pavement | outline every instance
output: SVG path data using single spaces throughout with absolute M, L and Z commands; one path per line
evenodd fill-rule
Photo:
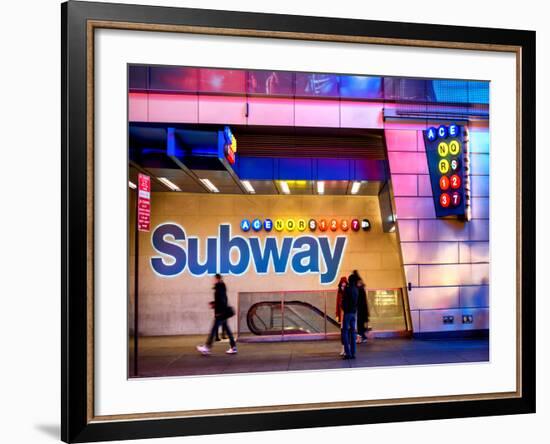
M 479 339 L 422 340 L 395 338 L 387 339 L 375 338 L 357 345 L 356 360 L 342 360 L 339 354 L 341 345 L 338 340 L 249 343 L 238 343 L 238 355 L 228 355 L 224 352 L 230 345 L 225 342 L 214 342 L 211 355 L 205 357 L 196 351 L 196 345 L 204 344 L 204 336 L 164 336 L 162 337 L 141 337 L 139 343 L 140 347 L 138 372 L 140 377 L 155 377 L 205 375 L 306 370 L 336 369 L 366 367 L 468 363 L 489 361 L 489 339 Z

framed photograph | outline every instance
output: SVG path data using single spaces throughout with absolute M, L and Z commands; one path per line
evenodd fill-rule
M 535 412 L 535 32 L 71 1 L 62 5 L 62 240 L 62 440 L 80 442 L 526 413 Z

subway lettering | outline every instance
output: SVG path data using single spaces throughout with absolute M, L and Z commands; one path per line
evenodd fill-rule
M 185 271 L 194 276 L 212 275 L 216 273 L 232 275 L 241 275 L 251 270 L 258 274 L 266 274 L 271 271 L 277 274 L 283 274 L 290 271 L 296 274 L 319 274 L 320 283 L 325 285 L 333 283 L 338 275 L 347 241 L 346 236 L 336 236 L 332 245 L 329 237 L 306 235 L 280 238 L 269 236 L 263 238 L 253 237 L 232 236 L 230 224 L 219 224 L 217 237 L 209 237 L 201 241 L 198 237 L 188 236 L 180 225 L 173 223 L 164 223 L 155 228 L 151 237 L 152 246 L 158 254 L 150 259 L 150 264 L 154 272 L 163 277 L 176 277 Z

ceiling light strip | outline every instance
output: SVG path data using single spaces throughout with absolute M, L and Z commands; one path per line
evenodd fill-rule
M 219 193 L 219 190 L 209 179 L 205 178 L 200 178 L 199 180 L 204 184 L 209 191 L 215 193 Z
M 164 177 L 158 177 L 158 180 L 161 182 L 173 191 L 181 191 L 181 189 L 175 184 L 168 179 Z
M 285 181 L 284 181 L 279 182 L 279 183 L 281 190 L 284 194 L 290 194 L 290 189 L 288 183 Z
M 325 185 L 324 181 L 318 181 L 317 184 L 317 191 L 320 195 L 324 194 L 325 189 Z
M 354 181 L 352 185 L 351 192 L 351 194 L 356 194 L 358 193 L 361 186 L 361 182 L 357 181 Z
M 254 194 L 255 192 L 255 190 L 251 184 L 250 181 L 246 180 L 241 180 L 241 182 L 244 187 L 248 193 Z

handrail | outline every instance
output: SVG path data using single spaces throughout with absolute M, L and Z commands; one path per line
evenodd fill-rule
M 258 328 L 253 317 L 257 317 L 265 326 L 265 322 L 258 316 L 255 316 L 257 311 L 260 306 L 268 306 L 272 311 L 276 307 L 282 307 L 281 301 L 263 301 L 253 304 L 248 310 L 246 318 L 249 330 L 256 335 L 272 335 L 281 334 L 283 331 L 282 325 L 281 329 L 263 330 Z M 294 300 L 292 301 L 285 301 L 285 308 L 289 308 L 289 305 L 301 306 L 311 310 L 316 314 L 325 319 L 330 323 L 340 329 L 340 324 L 335 320 L 313 305 L 309 303 L 301 301 Z M 303 333 L 304 329 L 297 328 L 295 329 L 285 329 L 284 334 L 290 334 Z M 294 314 L 303 320 L 307 324 L 313 328 L 311 325 L 293 310 Z
M 308 320 L 304 319 L 293 307 L 287 305 L 289 305 L 290 304 L 285 304 L 285 319 L 286 319 L 288 315 L 287 311 L 294 316 L 296 316 L 298 319 L 309 327 L 310 331 L 312 330 L 316 332 L 317 332 L 315 326 L 311 324 Z

